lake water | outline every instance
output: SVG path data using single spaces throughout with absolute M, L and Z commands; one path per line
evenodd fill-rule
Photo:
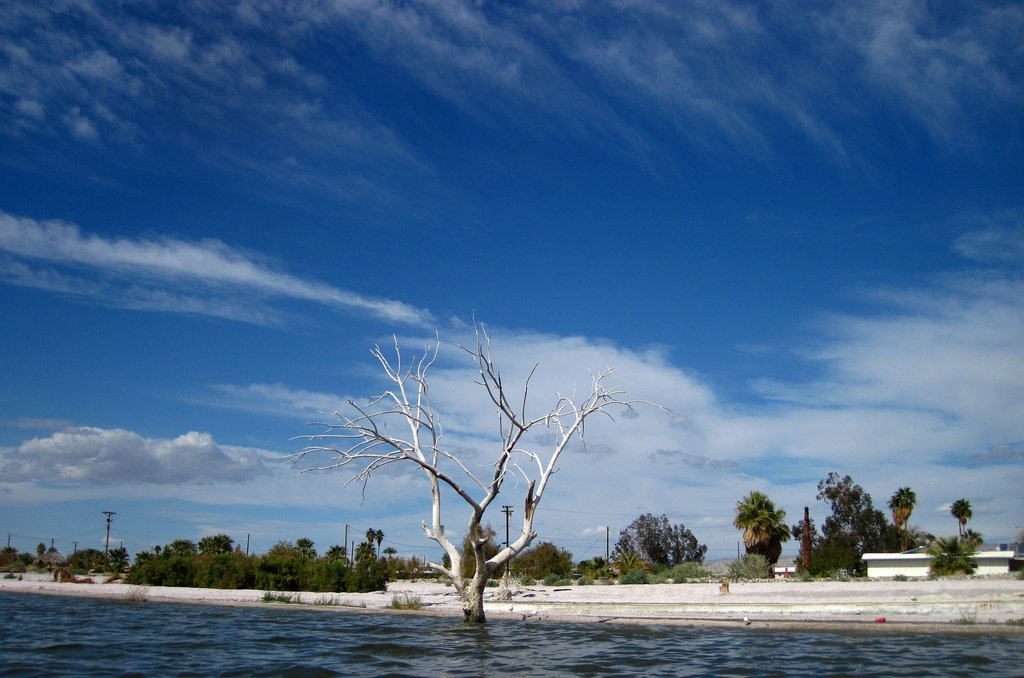
M 472 676 L 625 675 L 670 676 L 703 675 L 929 676 L 1024 675 L 1024 634 L 901 634 L 866 632 L 845 633 L 597 624 L 563 624 L 494 620 L 482 627 L 464 626 L 458 619 L 402 615 L 360 614 L 332 609 L 239 607 L 156 603 L 25 594 L 0 593 L 0 676 Z

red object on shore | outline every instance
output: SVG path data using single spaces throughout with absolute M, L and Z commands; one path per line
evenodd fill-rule
M 880 617 L 874 620 L 878 623 L 882 623 L 886 622 L 886 618 L 882 617 Z

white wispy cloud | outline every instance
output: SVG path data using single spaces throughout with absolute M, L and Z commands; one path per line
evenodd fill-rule
M 418 141 L 374 115 L 363 91 L 323 59 L 310 59 L 307 46 L 314 41 L 328 49 L 340 35 L 367 50 L 378 65 L 402 77 L 409 86 L 460 108 L 479 122 L 542 137 L 565 133 L 638 158 L 663 157 L 676 140 L 761 157 L 778 151 L 780 129 L 797 131 L 831 157 L 845 160 L 866 154 L 877 114 L 926 134 L 947 148 L 971 151 L 1000 120 L 1016 121 L 1024 101 L 1017 37 L 1024 26 L 1024 10 L 971 2 L 940 17 L 913 0 L 807 8 L 787 2 L 757 8 L 740 2 L 537 3 L 514 7 L 473 2 L 413 3 L 365 0 L 325 5 L 277 2 L 196 5 L 172 24 L 159 15 L 88 4 L 27 8 L 13 3 L 0 11 L 7 67 L 0 75 L 0 133 L 71 138 L 83 143 L 115 143 L 137 151 L 171 136 L 204 163 L 333 196 L 352 203 L 414 204 L 405 185 L 411 176 L 420 184 L 436 180 L 429 161 L 417 156 Z
M 361 313 L 392 322 L 425 326 L 434 320 L 430 312 L 398 301 L 367 296 L 277 271 L 254 255 L 214 240 L 193 242 L 170 238 L 108 238 L 82 232 L 76 225 L 54 220 L 42 221 L 0 212 L 0 250 L 12 256 L 0 258 L 0 274 L 8 283 L 39 288 L 129 308 L 197 313 L 263 324 L 279 323 L 283 315 L 272 307 L 271 299 L 306 300 L 342 311 Z M 77 271 L 84 269 L 99 279 L 84 278 Z M 74 272 L 56 271 L 55 266 L 69 268 Z

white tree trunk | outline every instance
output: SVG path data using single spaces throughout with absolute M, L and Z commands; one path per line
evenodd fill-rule
M 441 447 L 440 415 L 430 400 L 426 377 L 440 350 L 439 339 L 434 349 L 403 370 L 401 353 L 395 338 L 396 365 L 392 365 L 378 346 L 372 350 L 394 387 L 363 406 L 348 402 L 355 414 L 333 413 L 341 423 L 322 423 L 326 432 L 298 438 L 325 443 L 306 447 L 290 459 L 297 466 L 309 456 L 326 453 L 331 457 L 326 464 L 304 466 L 299 472 L 350 467 L 354 469 L 349 481 L 368 482 L 374 470 L 396 461 L 420 466 L 428 479 L 432 498 L 431 522 L 423 521 L 424 534 L 439 545 L 449 557 L 450 567 L 430 562 L 428 566 L 449 578 L 462 597 L 465 622 L 484 623 L 483 594 L 489 576 L 529 546 L 537 535 L 533 528 L 534 516 L 560 456 L 574 438 L 583 439 L 584 423 L 590 416 L 612 406 L 630 407 L 642 401 L 621 400 L 622 390 L 602 383 L 612 373 L 611 369 L 592 377 L 591 390 L 583 400 L 558 394 L 555 407 L 537 418 L 527 418 L 528 377 L 519 407 L 513 406 L 490 356 L 490 340 L 481 326 L 476 327 L 477 344 L 475 350 L 465 349 L 477 364 L 480 384 L 497 410 L 501 442 L 492 476 L 485 481 L 476 477 L 461 460 Z M 521 474 L 529 482 L 525 497 L 523 524 L 516 540 L 487 560 L 483 540 L 476 537 L 485 513 L 497 497 L 509 473 Z M 474 575 L 468 579 L 462 576 L 462 550 L 448 538 L 441 520 L 441 486 L 449 488 L 472 509 L 467 534 L 473 535 Z M 540 426 L 554 432 L 555 442 L 547 455 L 522 447 L 526 434 Z M 390 433 L 386 424 L 397 419 L 405 424 L 410 436 L 406 439 Z M 463 476 L 451 476 L 442 464 L 453 464 Z M 474 486 L 481 494 L 475 497 L 471 490 Z

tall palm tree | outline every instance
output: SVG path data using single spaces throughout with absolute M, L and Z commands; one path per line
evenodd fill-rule
M 951 506 L 951 514 L 959 521 L 959 534 L 962 538 L 966 533 L 966 523 L 973 515 L 970 503 L 967 499 L 962 498 L 955 501 Z
M 736 528 L 744 530 L 743 541 L 747 553 L 761 555 L 767 559 L 770 565 L 776 563 L 781 555 L 782 543 L 790 539 L 790 531 L 785 522 L 785 510 L 776 508 L 773 503 L 764 493 L 754 490 L 736 503 L 736 516 L 733 523 Z
M 915 493 L 908 487 L 900 487 L 889 500 L 888 505 L 892 512 L 893 521 L 897 528 L 902 528 L 903 532 L 903 551 L 908 550 L 908 528 L 909 518 L 916 504 L 917 498 Z
M 376 554 L 377 559 L 379 559 L 381 543 L 384 537 L 384 533 L 380 530 L 377 530 L 373 528 L 369 528 L 366 533 L 366 542 L 372 545 L 375 541 L 377 545 Z

